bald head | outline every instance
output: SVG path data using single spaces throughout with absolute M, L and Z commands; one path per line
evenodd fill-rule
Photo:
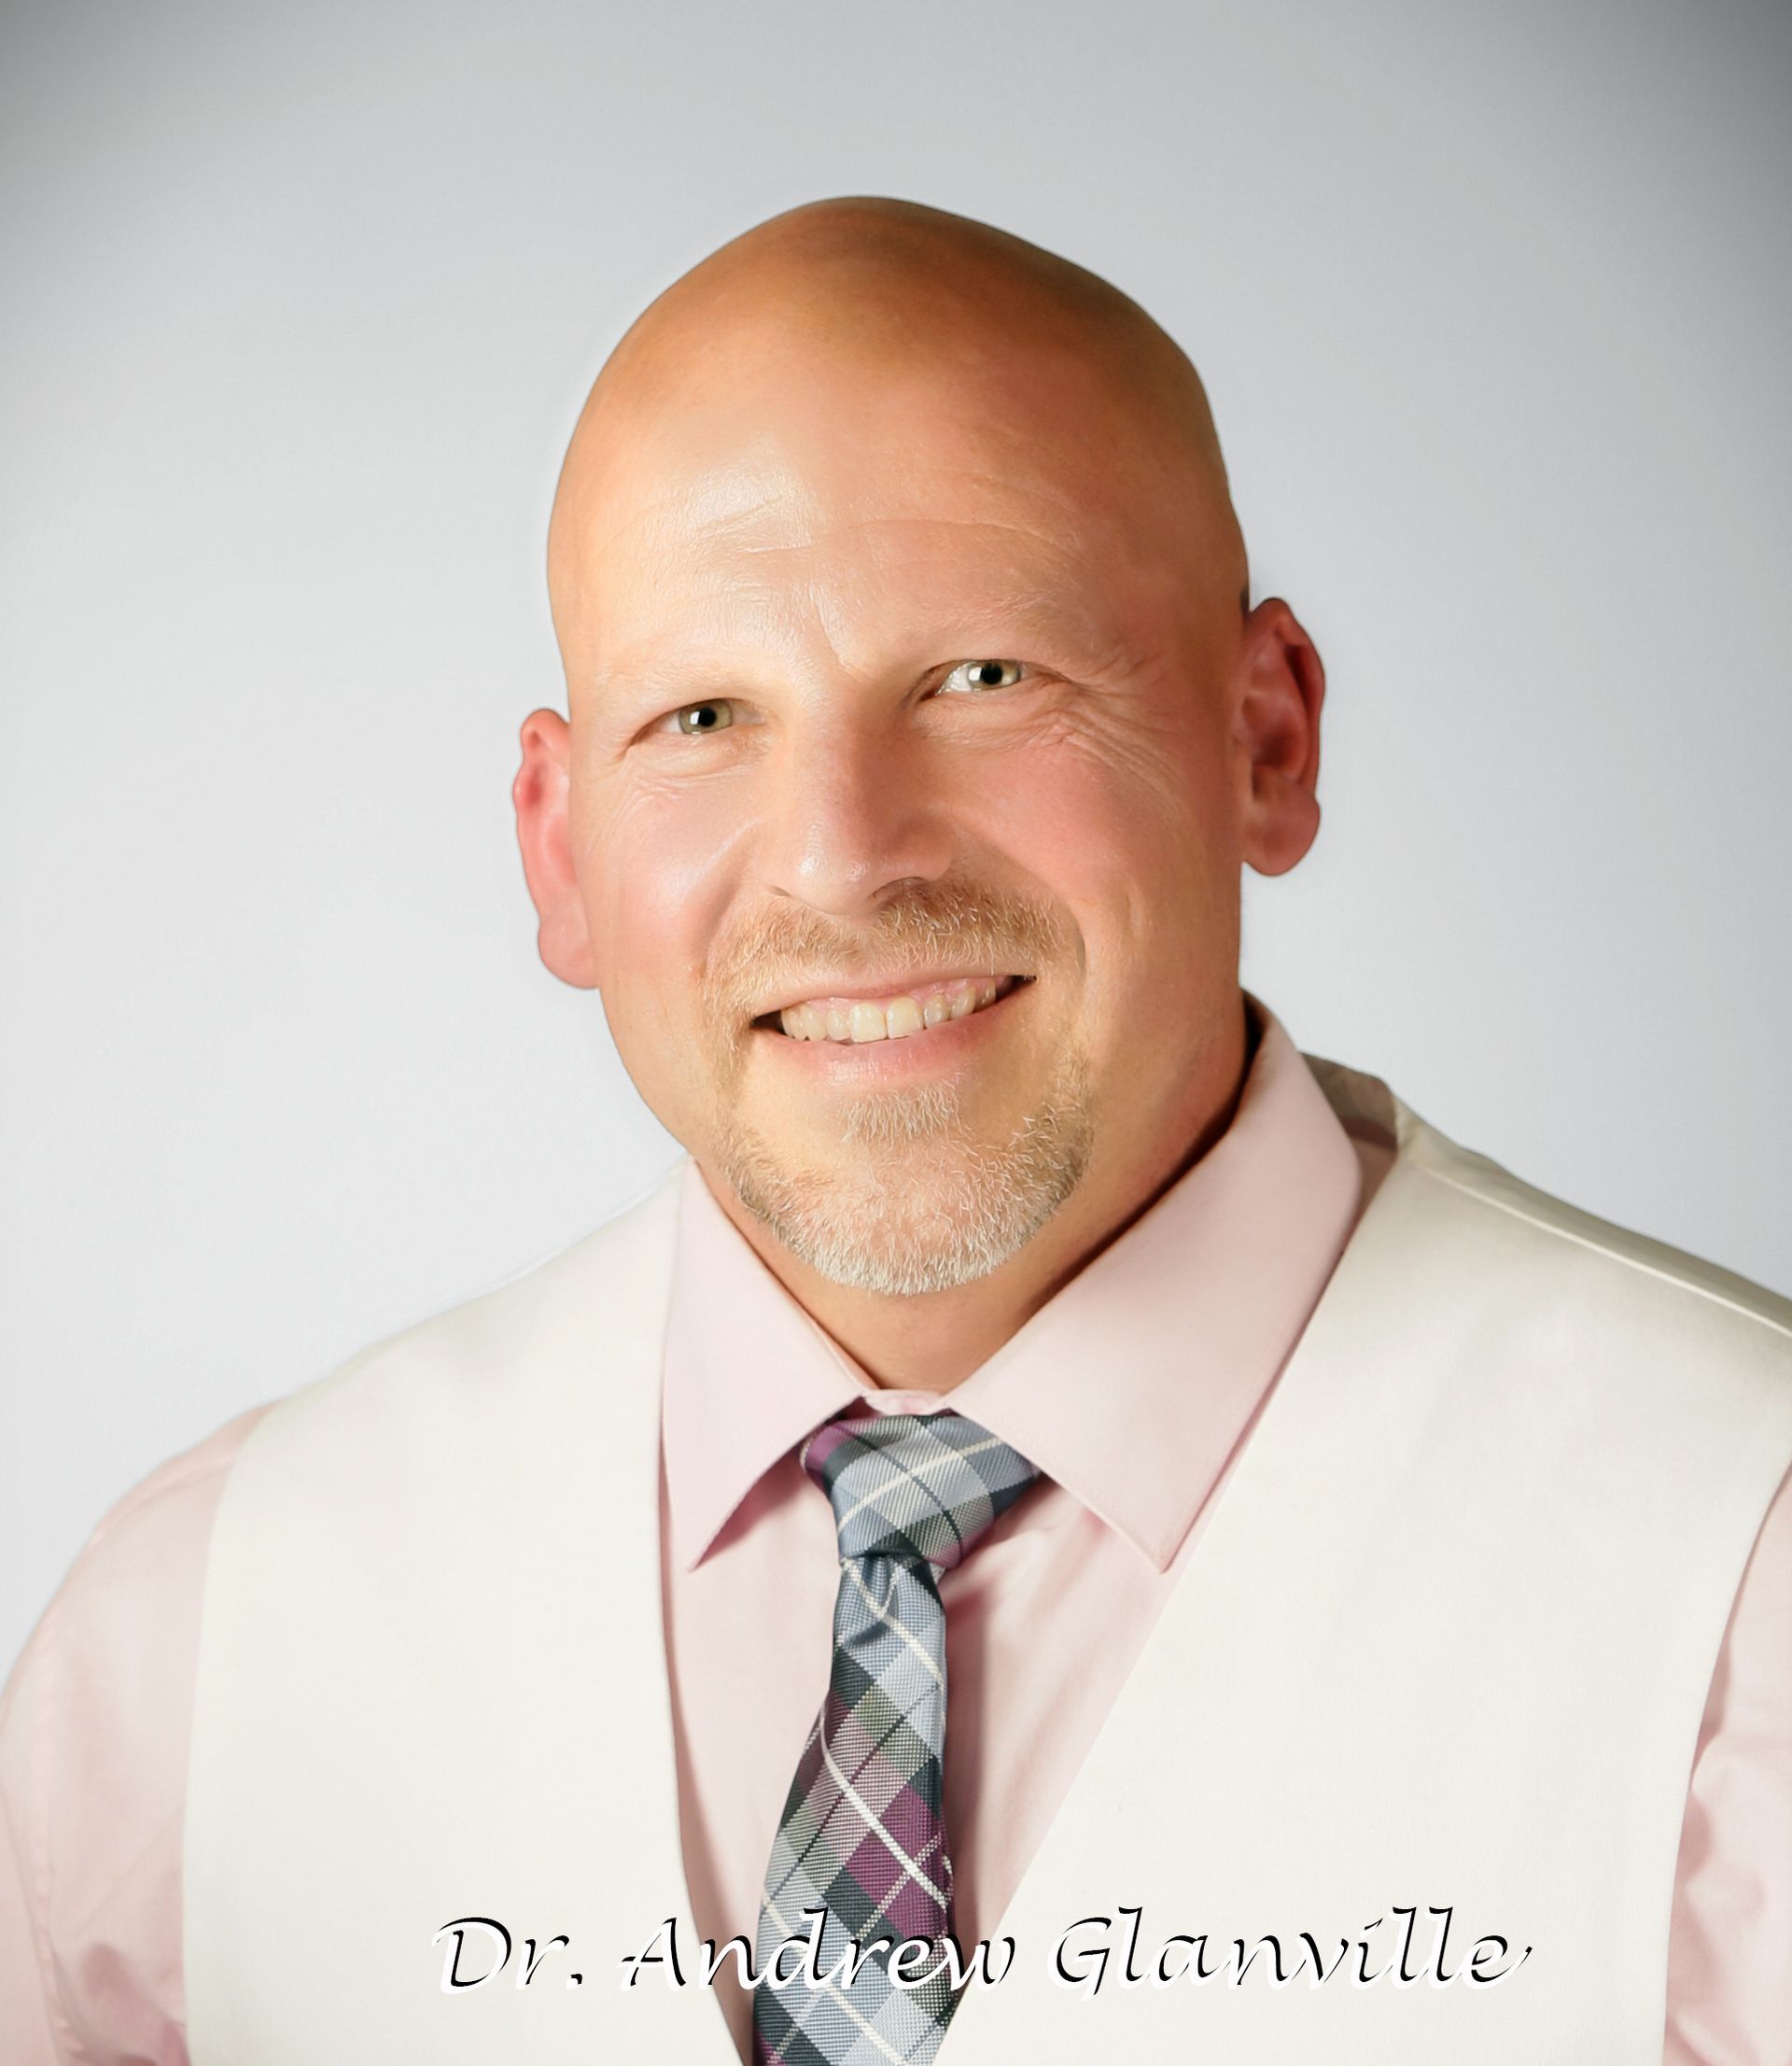
M 1246 1022 L 1238 987 L 1239 869 L 1291 867 L 1313 837 L 1321 670 L 1307 635 L 1279 597 L 1245 608 L 1245 559 L 1204 394 L 1187 358 L 1133 302 L 1085 270 L 984 224 L 894 201 L 851 198 L 794 209 L 734 240 L 678 281 L 634 323 L 593 387 L 563 470 L 550 541 L 551 589 L 570 706 L 526 721 L 518 823 L 550 967 L 600 991 L 619 1053 L 654 1112 L 698 1158 L 712 1193 L 838 1339 L 892 1298 L 890 1350 L 925 1384 L 976 1362 L 980 1337 L 964 1320 L 988 1283 L 1005 1332 L 1166 1180 L 1239 1084 Z M 902 1302 L 936 1291 L 950 1300 L 924 1338 Z
M 689 470 L 707 457 L 724 471 L 744 439 L 851 466 L 855 439 L 913 423 L 917 466 L 927 463 L 922 431 L 944 408 L 980 427 L 987 463 L 1057 467 L 1065 495 L 1087 501 L 1093 488 L 1149 512 L 1155 533 L 1183 539 L 1194 559 L 1182 571 L 1230 605 L 1246 587 L 1245 557 L 1206 395 L 1188 357 L 1138 304 L 1097 274 L 1005 232 L 942 210 L 875 196 L 811 203 L 769 219 L 719 248 L 663 292 L 632 325 L 601 371 L 581 413 L 561 474 L 550 528 L 549 586 L 561 643 L 589 641 L 589 566 L 609 527 L 653 490 L 653 469 Z

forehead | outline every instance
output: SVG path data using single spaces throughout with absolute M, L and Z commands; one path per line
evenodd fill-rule
M 995 617 L 1029 622 L 1064 639 L 1095 639 L 1148 576 L 1164 530 L 1148 520 L 1158 496 L 1148 468 L 1074 395 L 1007 392 L 986 380 L 939 380 L 912 373 L 858 382 L 818 377 L 770 395 L 749 384 L 643 423 L 612 442 L 591 466 L 568 567 L 595 673 L 632 667 L 655 647 L 706 634 L 727 641 L 783 643 L 810 626 L 842 649 L 871 639 L 933 636 Z

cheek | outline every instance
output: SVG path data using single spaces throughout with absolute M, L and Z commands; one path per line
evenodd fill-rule
M 1019 756 L 1002 780 L 988 786 L 983 821 L 991 840 L 1039 880 L 1071 915 L 1082 944 L 1081 1002 L 1071 1004 L 1102 1069 L 1116 1068 L 1134 1092 L 1160 1069 L 1178 1078 L 1207 1038 L 1215 1005 L 1229 996 L 1238 968 L 1239 855 L 1236 803 L 1230 793 L 1224 758 L 1213 743 L 1183 731 L 1154 735 L 1067 733 L 1045 750 Z
M 580 850 L 580 877 L 606 1013 L 619 1040 L 635 1032 L 665 1043 L 689 1038 L 694 999 L 700 991 L 707 944 L 716 935 L 722 901 L 720 879 L 726 845 L 713 816 L 681 798 L 676 808 L 651 794 L 608 800 L 592 810 Z
M 1074 727 L 1067 724 L 1015 760 L 980 792 L 979 815 L 994 840 L 1074 908 L 1092 907 L 1124 914 L 1127 929 L 1145 935 L 1211 919 L 1217 889 L 1236 880 L 1241 862 L 1237 808 L 1219 744 L 1191 728 Z

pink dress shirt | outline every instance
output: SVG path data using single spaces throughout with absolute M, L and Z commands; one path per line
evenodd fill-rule
M 701 1936 L 753 1935 L 762 1877 L 796 1758 L 826 1682 L 836 1557 L 830 1508 L 797 1466 L 792 1446 L 831 1412 L 960 1410 L 1039 1463 L 1044 1478 L 944 1581 L 951 1692 L 945 1786 L 961 1939 L 991 1934 L 1152 1627 L 1391 1152 L 1385 1139 L 1347 1136 L 1281 1026 L 1268 1015 L 1235 1120 L 1220 1142 L 949 1396 L 881 1392 L 779 1286 L 689 1167 L 683 1187 L 665 1364 L 662 1498 L 663 1586 L 690 1912 Z M 0 2058 L 8 2066 L 186 2066 L 180 1930 L 181 1825 L 202 1586 L 212 1517 L 229 1465 L 263 1409 L 255 1408 L 152 1474 L 105 1516 L 47 1610 L 0 1700 Z M 1737 1595 L 1697 1743 L 1673 1891 L 1664 2066 L 1792 2066 L 1792 1480 L 1771 1506 Z M 749 2000 L 732 1987 L 718 1992 L 746 2057 Z

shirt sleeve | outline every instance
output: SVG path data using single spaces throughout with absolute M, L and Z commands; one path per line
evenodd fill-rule
M 1664 2066 L 1792 2066 L 1792 1478 L 1789 1473 L 1768 1511 L 1737 1595 L 1717 1662 L 1697 1745 L 1674 1888 L 1671 1930 Z
M 105 1514 L 41 1619 L 0 1697 L 0 2021 L 8 2066 L 188 2066 L 181 1948 L 181 1837 L 204 1568 L 213 1519 L 231 1462 L 264 1408 L 255 1408 L 152 1473 Z

